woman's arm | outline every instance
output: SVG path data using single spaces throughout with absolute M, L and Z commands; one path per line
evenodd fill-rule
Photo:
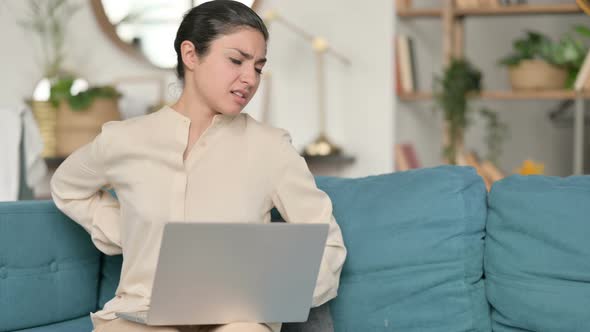
M 329 223 L 329 231 L 316 286 L 313 296 L 313 307 L 318 306 L 337 296 L 340 275 L 346 256 L 346 251 L 343 241 L 341 231 L 332 214 L 332 203 L 327 194 L 317 188 L 313 176 L 309 170 L 305 161 L 292 146 L 289 135 L 285 135 L 281 154 L 283 166 L 276 179 L 274 192 L 272 196 L 273 203 L 287 222 L 310 223 Z
M 51 191 L 54 202 L 61 211 L 83 227 L 90 233 L 93 242 L 98 249 L 108 255 L 121 254 L 120 229 L 119 225 L 120 211 L 118 201 L 109 194 L 101 189 L 108 184 L 105 174 L 103 144 L 105 134 L 100 134 L 91 142 L 77 150 L 64 161 L 56 171 L 51 180 Z

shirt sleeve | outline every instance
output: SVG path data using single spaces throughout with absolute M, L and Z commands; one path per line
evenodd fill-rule
M 317 188 L 313 176 L 309 170 L 305 161 L 292 146 L 289 134 L 284 134 L 281 151 L 281 169 L 277 176 L 272 201 L 286 222 L 329 223 L 329 231 L 317 281 L 313 296 L 313 307 L 319 306 L 337 296 L 341 271 L 346 257 L 346 249 L 343 242 L 341 231 L 332 214 L 332 202 L 326 193 Z
M 92 241 L 99 250 L 108 255 L 114 255 L 122 253 L 121 246 L 119 221 L 120 217 L 120 210 L 118 201 L 102 188 L 108 184 L 105 174 L 103 146 L 104 134 L 99 134 L 94 140 L 71 154 L 58 168 L 52 178 L 50 184 L 52 197 L 57 207 L 65 214 L 83 227 L 91 236 Z

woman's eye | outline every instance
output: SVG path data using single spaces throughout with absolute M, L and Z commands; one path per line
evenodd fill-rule
M 262 69 L 256 68 L 255 70 L 258 74 L 262 74 Z
M 242 63 L 242 61 L 232 58 L 230 58 L 230 61 L 235 64 L 237 65 L 241 65 Z

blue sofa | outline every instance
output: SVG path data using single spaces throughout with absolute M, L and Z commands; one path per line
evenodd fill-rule
M 355 179 L 317 177 L 318 186 L 329 194 L 349 252 L 342 274 L 339 296 L 329 303 L 335 330 L 356 332 L 373 331 L 426 332 L 495 331 L 503 332 L 542 331 L 590 332 L 590 176 L 562 178 L 541 176 L 513 176 L 496 183 L 488 195 L 480 177 L 471 168 L 442 166 L 434 168 Z M 106 257 L 94 248 L 85 231 L 58 211 L 51 201 L 24 201 L 0 204 L 0 331 L 91 331 L 88 313 L 96 310 L 113 296 L 118 280 L 121 256 Z

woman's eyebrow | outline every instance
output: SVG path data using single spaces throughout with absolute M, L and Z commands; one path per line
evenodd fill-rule
M 249 60 L 253 59 L 254 57 L 250 54 L 239 49 L 235 48 L 230 48 L 230 49 L 238 52 L 244 57 Z M 266 63 L 267 61 L 267 59 L 265 58 L 261 58 L 256 61 L 256 63 Z

